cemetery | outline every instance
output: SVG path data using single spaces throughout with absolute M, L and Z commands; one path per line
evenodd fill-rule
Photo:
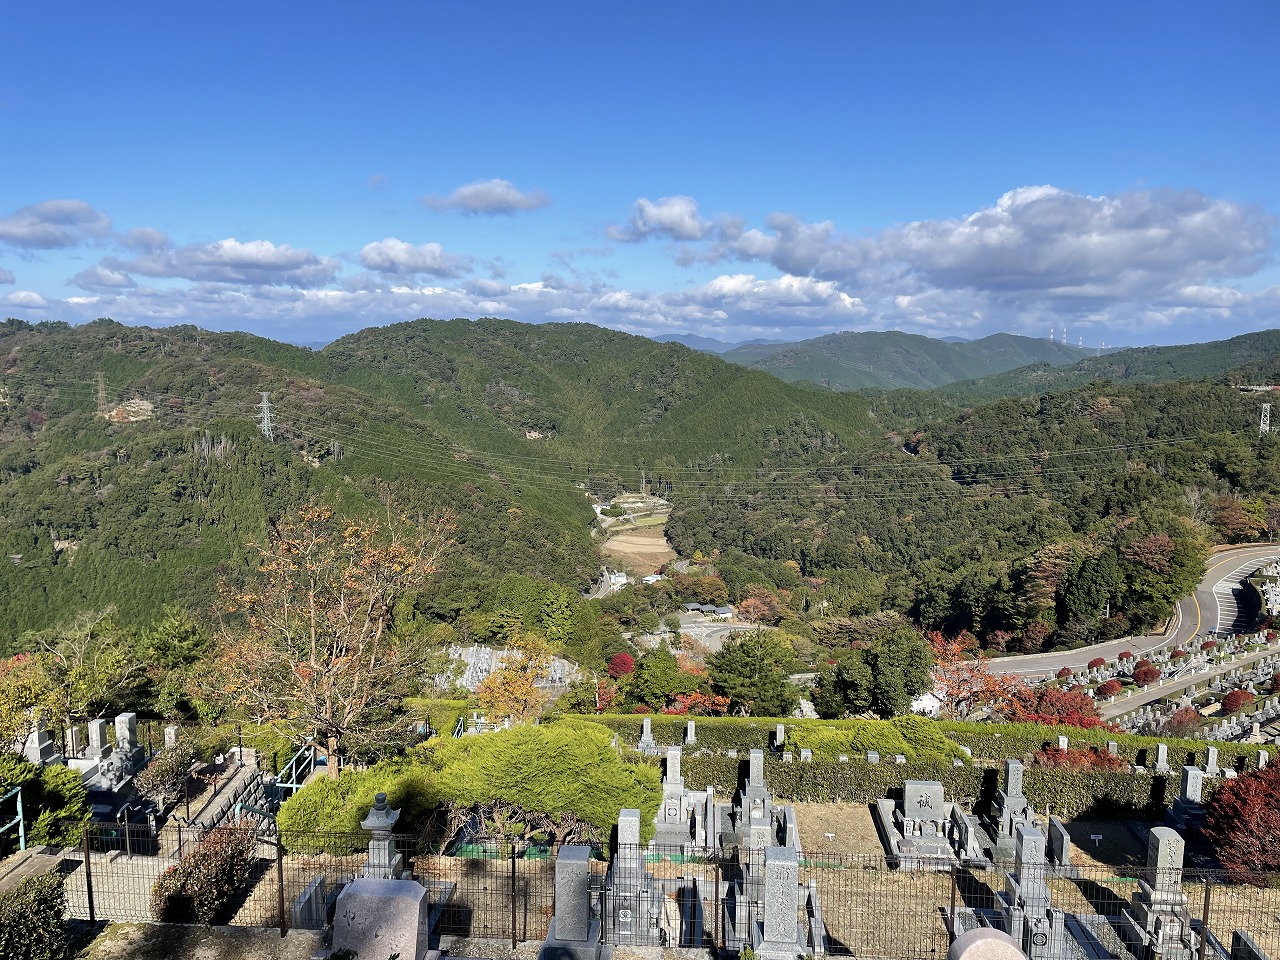
M 1263 957 L 1280 953 L 1280 899 L 1264 888 L 1233 885 L 1186 852 L 1204 818 L 1204 802 L 1217 784 L 1268 764 L 1267 747 L 1202 741 L 1159 741 L 1106 731 L 1070 731 L 932 724 L 928 736 L 912 718 L 863 728 L 850 722 L 778 721 L 711 722 L 682 718 L 611 718 L 606 724 L 577 719 L 564 729 L 576 742 L 594 737 L 603 751 L 654 775 L 629 807 L 620 795 L 604 829 L 551 845 L 477 838 L 440 850 L 404 828 L 402 809 L 381 791 L 360 809 L 357 833 L 296 835 L 275 825 L 281 778 L 260 771 L 250 751 L 222 758 L 236 773 L 187 817 L 175 804 L 159 826 L 144 817 L 124 831 L 146 761 L 134 716 L 90 723 L 83 745 L 69 734 L 67 759 L 40 728 L 23 745 L 29 760 L 73 769 L 91 791 L 93 820 L 78 847 L 38 852 L 65 865 L 68 913 L 88 920 L 153 921 L 158 878 L 215 837 L 241 835 L 243 884 L 207 916 L 217 923 L 316 931 L 330 950 L 383 950 L 417 957 L 439 949 L 474 956 L 494 955 L 500 944 L 541 943 L 540 957 L 602 959 L 621 949 L 678 947 L 744 952 L 779 960 L 802 956 L 932 956 L 973 931 L 1000 931 L 1030 958 Z M 1114 758 L 1124 769 L 1091 775 L 1090 796 L 1111 796 L 1111 819 L 1072 799 L 1070 772 L 1040 768 L 1035 757 L 1044 750 L 1091 750 Z M 524 757 L 558 724 L 503 731 L 476 715 L 449 742 L 464 754 L 514 736 Z M 1131 801 L 1163 783 L 1160 809 Z

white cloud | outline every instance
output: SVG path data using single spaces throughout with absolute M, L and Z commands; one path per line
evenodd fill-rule
M 111 231 L 111 218 L 84 201 L 71 199 L 45 201 L 24 207 L 5 217 L 0 217 L 0 241 L 15 246 L 36 249 L 51 249 L 73 247 L 88 238 L 106 237 Z
M 424 274 L 441 278 L 455 278 L 472 271 L 472 257 L 448 254 L 438 242 L 413 245 L 393 237 L 378 241 L 369 243 L 360 252 L 360 262 L 365 268 L 386 275 L 409 276 Z
M 84 290 L 93 291 L 108 289 L 119 289 L 133 287 L 136 282 L 124 271 L 111 269 L 99 264 L 81 271 L 71 278 L 70 283 Z
M 8 306 L 40 309 L 45 307 L 49 304 L 44 297 L 35 291 L 23 290 L 18 290 L 7 295 L 2 302 Z
M 472 183 L 459 187 L 446 196 L 432 194 L 422 197 L 422 202 L 436 211 L 457 211 L 467 215 L 511 215 L 517 212 L 534 210 L 547 206 L 551 200 L 542 190 L 523 192 L 506 179 L 493 179 Z
M 133 273 L 156 278 L 176 278 L 199 282 L 239 283 L 259 285 L 286 285 L 304 288 L 322 286 L 333 281 L 339 267 L 335 258 L 320 257 L 310 251 L 264 240 L 242 241 L 229 238 L 214 243 L 189 245 L 177 248 L 157 250 L 132 260 L 104 259 L 102 266 L 115 273 Z
M 10 270 L 0 267 L 0 284 L 14 284 L 16 281 L 15 275 Z
M 715 222 L 699 216 L 698 203 L 690 196 L 672 196 L 653 201 L 643 198 L 637 200 L 631 217 L 625 225 L 609 227 L 607 234 L 612 239 L 625 242 L 639 242 L 653 236 L 685 241 L 703 240 L 712 236 L 716 228 Z

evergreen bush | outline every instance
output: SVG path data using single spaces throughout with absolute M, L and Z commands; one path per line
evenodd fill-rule
M 380 791 L 386 793 L 390 807 L 401 811 L 396 832 L 410 833 L 419 828 L 443 798 L 436 784 L 437 780 L 425 766 L 404 758 L 382 762 L 363 770 L 348 768 L 336 779 L 317 777 L 281 805 L 277 818 L 282 841 L 288 851 L 296 853 L 344 853 L 365 848 L 369 834 L 360 827 Z
M 33 876 L 22 880 L 0 898 L 0 956 L 8 960 L 62 960 L 71 954 L 69 932 L 63 921 L 65 898 L 63 876 L 57 871 L 39 876 Z

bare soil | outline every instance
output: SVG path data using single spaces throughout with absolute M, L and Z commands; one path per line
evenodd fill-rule
M 245 928 L 129 923 L 112 923 L 84 951 L 78 960 L 307 960 L 322 947 L 322 935 L 319 931 L 295 930 L 282 939 L 278 931 Z
M 664 527 L 652 527 L 624 531 L 612 537 L 601 546 L 602 552 L 617 559 L 629 573 L 645 575 L 655 572 L 663 564 L 675 559 L 676 555 L 666 541 Z

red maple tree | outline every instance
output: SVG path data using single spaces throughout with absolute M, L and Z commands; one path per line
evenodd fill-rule
M 1244 774 L 1234 779 L 1224 781 L 1207 803 L 1203 833 L 1217 848 L 1218 857 L 1234 880 L 1261 886 L 1265 881 L 1263 874 L 1280 870 L 1280 764 Z

